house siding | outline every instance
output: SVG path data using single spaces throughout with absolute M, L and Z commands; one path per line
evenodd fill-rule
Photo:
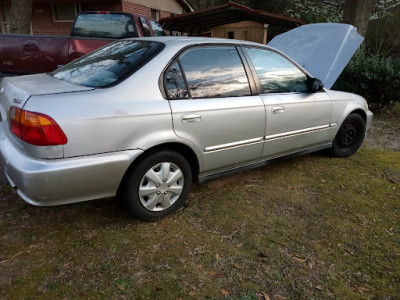
M 151 8 L 141 5 L 136 4 L 126 1 L 122 1 L 122 11 L 130 13 L 134 13 L 144 15 L 150 17 L 151 15 Z

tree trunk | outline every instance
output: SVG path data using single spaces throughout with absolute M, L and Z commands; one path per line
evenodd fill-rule
M 32 9 L 32 0 L 12 0 L 11 3 L 10 33 L 15 34 L 30 34 L 30 25 Z
M 358 33 L 364 37 L 366 36 L 371 10 L 374 4 L 375 0 L 346 0 L 345 4 L 344 13 L 344 23 L 353 25 L 357 27 Z

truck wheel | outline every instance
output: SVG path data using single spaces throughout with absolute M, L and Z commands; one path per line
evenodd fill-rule
M 123 195 L 123 200 L 127 207 L 134 216 L 142 220 L 151 221 L 159 219 L 175 211 L 184 204 L 186 198 L 189 192 L 192 181 L 192 174 L 190 165 L 184 157 L 178 153 L 167 150 L 163 150 L 145 158 L 136 165 L 128 176 Z
M 333 142 L 331 150 L 331 154 L 335 157 L 346 157 L 351 155 L 357 151 L 361 145 L 364 139 L 366 131 L 366 126 L 365 121 L 361 115 L 357 114 L 350 114 L 343 122 Z

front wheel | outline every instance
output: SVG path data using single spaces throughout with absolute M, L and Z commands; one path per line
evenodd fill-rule
M 364 118 L 358 114 L 350 114 L 343 122 L 332 144 L 331 153 L 334 157 L 345 157 L 349 156 L 353 154 L 358 150 L 362 143 L 364 139 L 366 131 L 366 126 Z
M 171 151 L 165 150 L 153 154 L 145 158 L 136 165 L 128 176 L 124 189 L 123 196 L 123 200 L 127 207 L 134 216 L 140 219 L 150 221 L 157 220 L 174 211 L 184 204 L 186 198 L 189 192 L 192 180 L 192 174 L 190 166 L 186 159 L 178 153 Z

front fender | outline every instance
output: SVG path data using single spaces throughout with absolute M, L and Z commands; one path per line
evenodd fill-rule
M 327 91 L 332 100 L 332 119 L 331 123 L 332 125 L 332 129 L 330 132 L 330 138 L 333 140 L 337 133 L 341 125 L 345 119 L 348 115 L 354 112 L 358 112 L 362 115 L 366 122 L 366 126 L 367 130 L 371 127 L 373 113 L 368 109 L 368 105 L 366 100 L 361 96 L 354 94 L 345 92 L 328 90 Z

